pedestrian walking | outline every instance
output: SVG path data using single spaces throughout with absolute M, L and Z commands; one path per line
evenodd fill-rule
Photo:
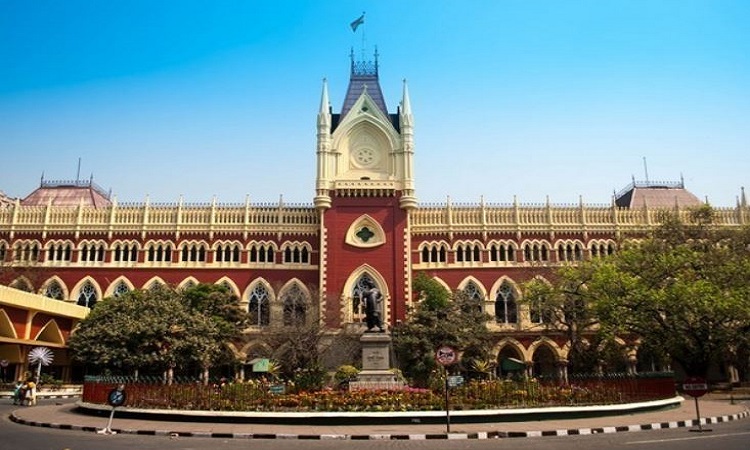
M 13 393 L 13 404 L 18 405 L 22 404 L 25 393 L 24 384 L 20 379 L 15 382 Z
M 26 384 L 25 387 L 24 401 L 27 406 L 31 406 L 36 405 L 36 384 L 33 379 L 29 379 Z

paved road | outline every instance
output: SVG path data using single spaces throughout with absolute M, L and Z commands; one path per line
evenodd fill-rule
M 7 415 L 18 407 L 4 401 L 0 403 L 0 449 L 47 450 L 99 450 L 103 449 L 120 450 L 149 450 L 194 449 L 199 450 L 244 449 L 251 447 L 258 449 L 308 450 L 325 449 L 419 449 L 520 449 L 591 450 L 603 448 L 629 450 L 695 450 L 709 448 L 733 450 L 746 450 L 750 441 L 750 420 L 746 419 L 706 426 L 714 431 L 703 433 L 695 433 L 686 428 L 578 436 L 493 439 L 481 440 L 410 440 L 406 441 L 300 440 L 256 440 L 190 437 L 148 436 L 125 434 L 109 436 L 84 431 L 51 429 L 21 425 L 10 422 Z M 70 404 L 74 400 L 41 400 L 40 407 L 53 407 L 57 403 Z M 630 421 L 645 416 L 629 416 Z M 107 425 L 104 419 L 102 426 Z

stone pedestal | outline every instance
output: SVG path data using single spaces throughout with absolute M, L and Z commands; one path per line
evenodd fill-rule
M 402 388 L 401 383 L 398 382 L 395 375 L 390 370 L 390 354 L 391 338 L 389 334 L 385 333 L 364 333 L 360 339 L 362 347 L 362 371 L 358 374 L 357 380 L 349 384 L 351 389 L 389 389 Z

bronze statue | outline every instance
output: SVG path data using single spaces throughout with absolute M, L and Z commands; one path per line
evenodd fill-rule
M 374 327 L 377 327 L 379 332 L 384 332 L 385 330 L 382 323 L 381 312 L 382 294 L 373 284 L 368 282 L 364 286 L 364 290 L 362 293 L 362 298 L 364 302 L 367 330 L 367 332 L 373 332 Z

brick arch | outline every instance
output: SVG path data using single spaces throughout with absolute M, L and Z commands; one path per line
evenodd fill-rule
M 119 276 L 109 284 L 105 292 L 104 297 L 112 297 L 115 293 L 115 288 L 120 284 L 118 283 L 122 282 L 132 291 L 136 289 L 132 282 L 125 276 Z
M 153 284 L 158 283 L 165 287 L 168 287 L 169 285 L 165 280 L 158 276 L 154 276 L 148 280 L 143 284 L 142 289 L 146 290 L 150 289 L 155 285 Z
M 277 297 L 277 304 L 282 310 L 281 318 L 283 322 L 283 310 L 284 306 L 283 302 L 288 292 L 296 286 L 301 292 L 304 299 L 304 303 L 306 308 L 305 319 L 305 323 L 309 324 L 320 320 L 320 317 L 313 317 L 308 314 L 313 308 L 312 297 L 308 288 L 302 281 L 295 277 L 289 280 L 279 289 L 279 293 Z M 318 315 L 320 315 L 320 311 L 318 311 Z
M 200 281 L 196 279 L 196 278 L 192 276 L 189 276 L 184 279 L 177 285 L 177 289 L 180 290 L 185 288 L 190 285 L 191 281 L 195 285 L 201 284 L 200 283 Z
M 488 294 L 486 288 L 483 283 L 473 276 L 469 275 L 464 278 L 458 285 L 457 290 L 461 290 L 465 289 L 468 284 L 472 282 L 478 287 L 483 297 L 484 302 L 487 298 Z
M 231 293 L 239 298 L 241 294 L 240 290 L 236 284 L 232 279 L 227 276 L 224 276 L 214 282 L 214 285 L 226 285 L 230 288 Z
M 494 345 L 492 350 L 492 354 L 499 356 L 502 351 L 507 348 L 510 348 L 517 352 L 518 356 L 520 356 L 522 360 L 526 361 L 530 361 L 531 355 L 528 350 L 521 342 L 516 339 L 512 337 L 505 337 L 499 341 Z
M 380 291 L 382 296 L 383 323 L 391 323 L 390 308 L 391 301 L 390 290 L 386 280 L 379 271 L 369 264 L 365 263 L 352 271 L 346 281 L 341 296 L 341 303 L 340 316 L 342 323 L 353 323 L 353 314 L 352 307 L 354 299 L 351 297 L 351 293 L 355 290 L 356 284 L 361 277 L 366 274 L 371 277 L 376 284 Z
M 93 277 L 89 276 L 84 276 L 71 290 L 71 294 L 70 301 L 77 304 L 82 288 L 87 284 L 85 283 L 90 282 L 96 292 L 97 302 L 102 301 L 103 297 L 104 298 L 102 290 L 99 284 Z
M 63 301 L 70 300 L 70 293 L 66 284 L 59 276 L 55 275 L 45 280 L 39 290 L 39 294 L 45 296 L 47 289 L 51 284 L 55 282 L 61 287 L 63 295 Z
M 26 276 L 22 275 L 15 278 L 9 285 L 10 287 L 27 292 L 34 292 L 34 287 L 30 280 Z
M 264 286 L 269 295 L 269 301 L 271 304 L 275 303 L 277 297 L 275 292 L 270 283 L 263 277 L 258 277 L 251 281 L 242 294 L 239 302 L 243 305 L 247 305 L 249 302 L 249 298 L 252 294 L 257 284 L 260 284 Z

